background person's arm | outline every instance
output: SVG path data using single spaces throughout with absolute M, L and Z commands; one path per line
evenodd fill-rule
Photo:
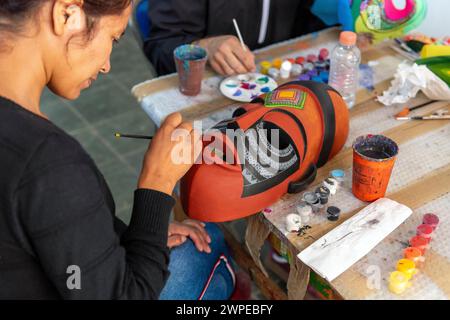
M 151 20 L 152 26 L 149 38 L 145 45 L 145 53 L 155 68 L 159 75 L 171 73 L 176 71 L 173 56 L 174 49 L 180 45 L 184 44 L 188 44 L 205 37 L 206 30 L 207 12 L 208 0 L 150 0 L 149 7 L 149 16 Z

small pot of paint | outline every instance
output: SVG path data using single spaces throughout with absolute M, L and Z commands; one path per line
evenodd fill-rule
M 423 256 L 428 248 L 429 244 L 429 239 L 425 238 L 421 236 L 415 236 L 411 238 L 409 242 L 410 246 L 413 247 L 420 249 L 422 253 L 422 257 Z
M 417 235 L 431 240 L 431 236 L 433 232 L 433 227 L 429 225 L 425 224 L 424 224 L 417 226 Z
M 425 224 L 429 225 L 435 230 L 439 223 L 439 218 L 437 215 L 430 213 L 428 213 L 424 215 L 423 220 L 423 224 Z
M 297 213 L 299 214 L 301 218 L 303 223 L 308 223 L 310 219 L 311 215 L 313 211 L 311 206 L 305 203 L 299 204 L 296 208 Z
M 334 206 L 329 206 L 327 210 L 327 219 L 331 221 L 337 221 L 339 219 L 341 210 L 338 208 Z
M 325 204 L 329 202 L 328 201 L 330 194 L 330 190 L 324 186 L 320 186 L 322 187 L 318 187 L 315 191 L 319 198 L 321 204 Z
M 177 71 L 179 78 L 179 88 L 181 93 L 188 96 L 195 96 L 199 94 L 201 90 L 201 86 L 206 63 L 207 61 L 207 53 L 205 49 L 199 46 L 189 44 L 177 47 L 174 51 L 174 58 Z
M 355 196 L 362 201 L 371 202 L 376 200 L 385 196 L 386 191 L 399 149 L 396 143 L 392 140 L 382 135 L 365 135 L 357 138 L 353 145 L 353 172 L 352 191 Z
M 318 196 L 315 192 L 305 192 L 303 195 L 303 199 L 307 204 L 311 206 L 314 213 L 316 213 L 320 211 L 321 206 L 320 202 L 320 198 Z
M 417 269 L 415 264 L 412 260 L 406 259 L 400 259 L 397 263 L 397 271 L 403 272 L 403 273 L 407 275 L 408 279 L 408 280 L 412 278 L 412 276 L 418 273 L 418 269 Z
M 345 174 L 344 170 L 339 169 L 335 169 L 330 172 L 330 176 L 335 179 L 340 183 L 343 183 L 345 180 Z
M 415 266 L 420 266 L 423 262 L 425 259 L 422 255 L 422 253 L 420 249 L 413 247 L 409 247 L 404 250 L 404 258 L 412 261 L 417 265 Z
M 408 277 L 405 273 L 399 271 L 395 271 L 390 274 L 389 281 L 389 290 L 394 293 L 396 294 L 400 294 L 404 292 L 410 285 Z

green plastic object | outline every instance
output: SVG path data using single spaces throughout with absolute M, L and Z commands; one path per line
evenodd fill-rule
M 441 79 L 450 87 L 450 56 L 442 56 L 438 57 L 434 57 L 423 59 L 418 60 L 415 62 L 419 65 L 426 65 L 428 69 L 429 69 Z

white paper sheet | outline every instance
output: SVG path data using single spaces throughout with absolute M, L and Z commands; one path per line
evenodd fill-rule
M 382 198 L 371 204 L 318 240 L 299 254 L 298 258 L 326 280 L 332 281 L 367 254 L 380 242 L 407 219 L 412 213 L 411 209 L 401 204 L 386 198 Z

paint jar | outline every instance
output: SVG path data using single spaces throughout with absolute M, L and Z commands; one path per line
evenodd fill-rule
M 286 60 L 286 61 L 283 62 L 280 69 L 280 75 L 282 79 L 287 79 L 291 76 L 290 75 L 292 68 L 292 64 L 291 62 Z
M 292 213 L 292 214 L 287 215 L 286 220 L 286 230 L 289 232 L 298 232 L 302 225 L 302 220 L 300 216 L 300 215 Z
M 427 224 L 422 224 L 417 227 L 417 235 L 431 240 L 431 236 L 434 230 L 433 231 L 433 227 Z
M 191 96 L 195 96 L 199 94 L 201 90 L 202 81 L 206 63 L 207 61 L 207 53 L 205 49 L 199 46 L 198 45 L 187 45 L 178 46 L 174 51 L 174 59 L 179 78 L 179 89 L 184 95 Z
M 381 135 L 365 135 L 357 138 L 353 145 L 353 169 L 352 192 L 357 198 L 363 201 L 372 202 L 385 196 L 386 191 L 395 161 L 399 149 L 397 145 L 393 140 Z
M 293 63 L 291 72 L 292 76 L 297 76 L 301 75 L 301 74 L 303 70 L 303 69 L 302 65 L 298 64 L 294 64 Z
M 408 276 L 402 272 L 398 271 L 395 271 L 390 274 L 389 281 L 389 290 L 395 294 L 399 294 L 403 293 L 406 289 L 410 287 L 411 285 L 409 282 Z
M 330 172 L 330 176 L 339 182 L 339 184 L 342 184 L 345 180 L 345 174 L 344 170 L 339 169 L 335 169 Z
M 341 210 L 338 208 L 333 206 L 329 206 L 327 210 L 327 219 L 331 221 L 337 221 L 339 219 Z
M 277 69 L 273 67 L 268 70 L 268 74 L 271 78 L 276 79 L 280 76 L 280 72 L 279 69 Z
M 417 269 L 415 264 L 412 260 L 406 259 L 400 259 L 397 263 L 397 271 L 403 272 L 408 278 L 408 280 L 412 278 L 412 276 L 418 273 L 418 269 Z
M 409 247 L 404 250 L 404 258 L 412 261 L 415 263 L 416 267 L 420 267 L 423 263 L 425 259 L 422 255 L 422 253 L 420 249 L 413 247 Z
M 415 236 L 411 238 L 409 242 L 410 246 L 413 247 L 420 249 L 422 253 L 422 257 L 424 255 L 429 246 L 429 239 L 425 238 L 421 236 Z
M 265 75 L 268 75 L 268 72 L 271 67 L 272 67 L 272 63 L 268 61 L 262 61 L 260 64 L 260 72 Z
M 282 59 L 276 58 L 278 59 L 274 59 L 272 62 L 272 67 L 278 69 L 280 69 L 283 62 Z
M 424 215 L 423 220 L 423 224 L 426 224 L 432 226 L 433 230 L 435 230 L 439 223 L 439 219 L 437 215 L 430 213 L 428 213 Z
M 303 200 L 309 205 L 311 206 L 313 213 L 315 213 L 319 212 L 322 207 L 320 203 L 320 199 L 319 198 L 315 192 L 305 192 L 303 196 Z
M 299 214 L 301 218 L 303 223 L 307 223 L 310 221 L 311 215 L 313 211 L 311 206 L 305 203 L 299 204 L 296 208 L 297 213 Z
M 337 193 L 338 187 L 339 184 L 337 180 L 333 178 L 328 178 L 324 180 L 323 185 L 325 187 L 329 190 L 331 195 L 335 195 Z
M 320 202 L 321 204 L 325 204 L 329 202 L 328 201 L 330 195 L 330 191 L 327 187 L 323 186 L 319 187 L 318 187 L 315 191 L 318 196 L 319 196 Z

